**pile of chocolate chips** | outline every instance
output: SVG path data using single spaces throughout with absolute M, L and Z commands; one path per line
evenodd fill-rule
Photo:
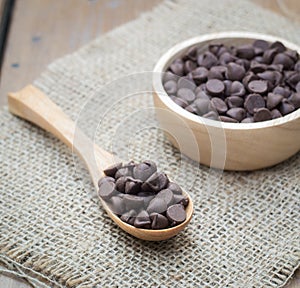
M 175 226 L 185 221 L 186 217 L 186 213 L 185 208 L 188 204 L 188 198 L 183 195 L 182 190 L 178 184 L 170 182 L 166 174 L 158 171 L 156 165 L 153 161 L 147 160 L 140 163 L 130 162 L 124 165 L 121 163 L 116 164 L 104 170 L 106 177 L 101 178 L 98 183 L 99 189 L 99 195 L 108 205 L 113 212 L 119 216 L 121 220 L 138 228 L 149 229 L 163 229 Z
M 235 123 L 241 122 L 246 123 L 265 121 L 281 117 L 294 111 L 300 107 L 300 62 L 298 53 L 288 49 L 280 42 L 269 43 L 263 40 L 257 40 L 250 45 L 233 46 L 229 47 L 222 44 L 210 44 L 204 53 L 202 47 L 192 47 L 181 57 L 174 60 L 165 74 L 163 80 L 164 88 L 175 103 L 190 112 L 209 119 Z

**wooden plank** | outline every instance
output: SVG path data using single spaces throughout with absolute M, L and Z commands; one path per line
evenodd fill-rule
M 139 16 L 141 12 L 148 10 L 162 1 L 160 0 L 142 1 L 138 0 L 108 0 L 98 1 L 66 0 L 62 1 L 58 0 L 20 0 L 16 1 L 5 57 L 3 64 L 2 75 L 0 86 L 0 105 L 6 102 L 6 96 L 8 91 L 16 91 L 30 83 L 45 69 L 46 65 L 55 59 L 67 53 L 74 51 L 99 35 L 130 20 Z

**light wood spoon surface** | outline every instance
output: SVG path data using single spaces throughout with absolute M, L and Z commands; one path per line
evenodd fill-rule
M 98 191 L 98 181 L 103 175 L 103 170 L 116 162 L 116 157 L 96 145 L 81 131 L 76 126 L 74 122 L 54 103 L 41 91 L 32 85 L 29 85 L 20 91 L 15 93 L 9 93 L 8 98 L 8 103 L 10 112 L 33 123 L 54 135 L 63 142 L 79 156 L 85 163 L 88 169 L 95 187 Z M 159 241 L 168 239 L 174 236 L 184 229 L 190 221 L 193 213 L 193 205 L 192 200 L 188 194 L 184 192 L 185 196 L 189 198 L 189 203 L 186 209 L 187 218 L 184 222 L 174 227 L 160 230 L 140 229 L 123 222 L 117 215 L 113 213 L 105 202 L 99 197 L 102 204 L 109 216 L 121 229 L 138 238 L 151 241 Z M 75 131 L 76 129 L 76 141 L 74 141 Z

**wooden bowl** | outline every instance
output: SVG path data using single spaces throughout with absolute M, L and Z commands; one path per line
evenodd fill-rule
M 161 57 L 154 68 L 153 85 L 154 90 L 153 97 L 156 108 L 158 108 L 156 114 L 162 128 L 171 142 L 184 154 L 193 159 L 205 165 L 216 168 L 228 170 L 254 170 L 274 165 L 287 159 L 300 150 L 300 109 L 283 117 L 269 121 L 253 123 L 226 123 L 207 119 L 193 114 L 185 110 L 172 101 L 164 89 L 162 81 L 163 74 L 175 58 L 181 55 L 190 47 L 195 46 L 206 48 L 208 44 L 221 43 L 229 45 L 251 44 L 255 39 L 263 39 L 269 42 L 280 41 L 289 49 L 296 50 L 300 53 L 300 47 L 285 40 L 277 37 L 262 34 L 241 32 L 225 32 L 206 35 L 193 38 L 185 41 L 174 46 Z M 187 127 L 192 131 L 193 135 L 197 142 L 198 149 L 191 149 L 191 137 Z

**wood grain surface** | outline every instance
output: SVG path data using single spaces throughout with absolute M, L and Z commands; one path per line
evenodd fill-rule
M 137 17 L 143 12 L 152 8 L 163 0 L 63 0 L 16 0 L 1 73 L 0 86 L 0 105 L 6 102 L 6 96 L 9 91 L 17 91 L 34 80 L 45 68 L 51 62 L 56 58 L 72 52 L 96 37 L 120 25 Z M 259 5 L 297 21 L 300 20 L 300 1 L 296 0 L 251 0 Z M 24 288 L 31 286 L 20 280 L 3 273 L 0 277 L 0 288 Z M 286 288 L 300 288 L 300 270 L 298 270 Z M 2 5 L 5 0 L 0 0 L 0 14 Z

